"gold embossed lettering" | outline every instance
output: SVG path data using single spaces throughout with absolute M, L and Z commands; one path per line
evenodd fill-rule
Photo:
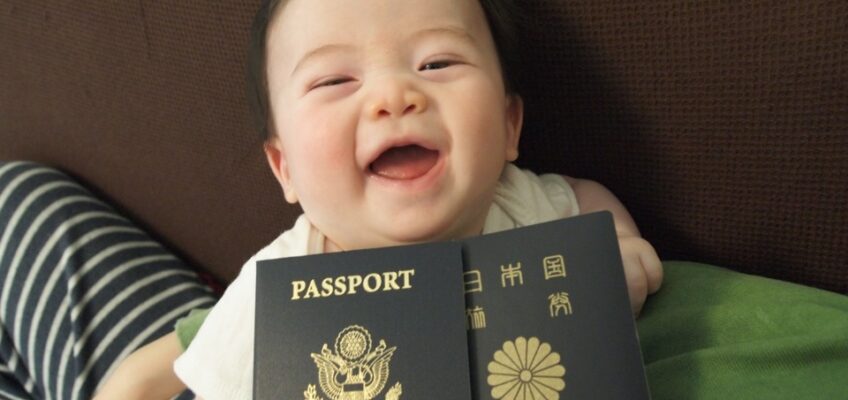
M 380 289 L 382 283 L 382 279 L 380 274 L 374 273 L 369 273 L 365 278 L 363 282 L 363 286 L 364 290 L 368 293 L 372 293 Z
M 306 287 L 306 282 L 304 281 L 292 281 L 292 296 L 291 300 L 296 300 L 300 299 L 300 294 Z
M 342 276 L 340 277 L 336 277 L 334 285 L 335 285 L 335 289 L 333 295 L 338 296 L 343 295 L 347 293 L 347 281 L 346 277 Z
M 408 289 L 412 288 L 411 279 L 415 272 L 414 269 L 408 269 L 410 270 L 406 270 L 398 271 L 398 274 L 402 277 L 403 283 L 402 289 Z
M 318 289 L 318 285 L 316 284 L 315 280 L 311 280 L 308 285 L 307 287 L 306 294 L 303 299 L 307 299 L 316 297 L 320 297 L 320 293 Z
M 362 277 L 358 275 L 350 275 L 346 278 L 348 278 L 348 290 L 346 294 L 355 294 L 356 292 L 356 288 L 360 287 L 362 283 Z
M 330 296 L 333 292 L 333 278 L 327 277 L 322 280 L 321 285 L 321 297 L 326 297 Z
M 292 293 L 291 300 L 321 298 L 356 294 L 358 288 L 367 293 L 374 293 L 380 291 L 392 291 L 413 289 L 412 278 L 416 272 L 413 268 L 399 271 L 374 272 L 364 275 L 352 275 L 329 277 L 318 279 L 292 281 Z
M 393 271 L 383 273 L 384 282 L 384 286 L 383 291 L 400 290 L 400 288 L 397 283 L 398 272 Z

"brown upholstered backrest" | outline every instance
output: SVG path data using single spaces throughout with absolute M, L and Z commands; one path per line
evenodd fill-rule
M 522 45 L 522 78 L 527 109 L 520 165 L 598 180 L 613 190 L 631 211 L 645 236 L 655 244 L 663 258 L 691 259 L 848 293 L 848 39 L 848 3 L 831 1 L 749 2 L 700 1 L 684 2 L 596 0 L 529 0 L 521 2 L 528 14 Z M 258 1 L 108 1 L 0 0 L 0 159 L 31 159 L 59 167 L 75 175 L 198 266 L 226 281 L 233 278 L 242 262 L 291 223 L 298 210 L 285 205 L 261 154 L 261 142 L 252 129 L 242 85 L 249 23 Z

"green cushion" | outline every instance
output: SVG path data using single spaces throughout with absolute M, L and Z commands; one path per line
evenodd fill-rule
M 175 330 L 183 350 L 187 349 L 189 345 L 194 338 L 211 310 L 211 308 L 207 308 L 205 309 L 196 309 L 191 311 L 189 315 L 179 320 L 175 325 Z
M 684 262 L 665 262 L 665 283 L 660 291 L 649 299 L 637 324 L 646 368 L 653 399 L 825 399 L 848 398 L 848 296 L 780 281 L 748 275 L 713 266 Z

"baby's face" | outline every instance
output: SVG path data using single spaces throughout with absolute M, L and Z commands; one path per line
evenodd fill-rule
M 477 0 L 291 0 L 269 28 L 267 55 L 268 84 L 273 122 L 277 136 L 266 148 L 273 168 L 290 202 L 299 201 L 310 221 L 341 249 L 356 249 L 479 235 L 492 200 L 494 188 L 505 163 L 516 158 L 522 115 L 521 99 L 506 96 L 496 51 L 483 11 Z

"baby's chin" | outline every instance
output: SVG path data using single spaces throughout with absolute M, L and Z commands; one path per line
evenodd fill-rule
M 351 250 L 398 246 L 425 243 L 454 240 L 479 235 L 482 230 L 482 226 L 455 227 L 447 223 L 443 225 L 431 226 L 426 225 L 411 227 L 407 226 L 402 229 L 393 229 L 380 231 L 364 232 L 360 231 L 358 235 L 347 240 L 335 240 L 328 236 L 326 246 L 327 251 Z

